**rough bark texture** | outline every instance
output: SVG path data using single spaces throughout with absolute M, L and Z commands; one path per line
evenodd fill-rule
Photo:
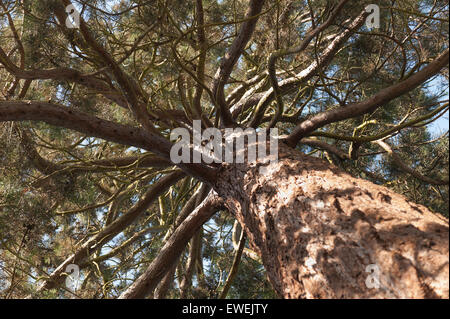
M 286 298 L 449 298 L 449 242 L 448 220 L 431 212 L 423 206 L 415 204 L 388 189 L 364 180 L 355 178 L 322 160 L 306 156 L 280 143 L 279 162 L 266 165 L 263 173 L 259 172 L 264 163 L 232 165 L 222 170 L 215 186 L 216 191 L 225 200 L 225 204 L 245 228 L 253 248 L 261 257 L 271 282 L 278 294 Z M 367 288 L 366 280 L 370 274 L 365 268 L 373 263 L 379 267 L 380 288 Z

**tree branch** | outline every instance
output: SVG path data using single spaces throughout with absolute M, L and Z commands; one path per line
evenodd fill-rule
M 449 180 L 443 180 L 433 179 L 429 177 L 425 176 L 406 165 L 402 159 L 392 150 L 391 146 L 382 140 L 378 140 L 373 143 L 376 143 L 388 153 L 389 153 L 393 160 L 396 165 L 403 171 L 426 183 L 434 185 L 449 185 Z
M 277 50 L 271 54 L 268 59 L 268 71 L 272 86 L 275 96 L 277 103 L 277 108 L 274 116 L 270 122 L 268 127 L 274 127 L 276 123 L 283 113 L 284 107 L 279 85 L 276 75 L 276 63 L 277 59 L 288 55 L 300 53 L 306 49 L 310 43 L 318 34 L 322 32 L 331 25 L 331 24 L 336 18 L 345 4 L 349 0 L 341 0 L 327 20 L 322 24 L 314 28 L 308 32 L 300 45 L 290 48 Z M 367 13 L 363 12 L 363 17 L 367 16 Z
M 71 108 L 45 102 L 35 101 L 0 101 L 0 122 L 5 121 L 23 121 L 27 120 L 36 121 L 42 121 L 49 124 L 74 130 L 87 135 L 100 138 L 121 144 L 145 149 L 154 153 L 170 162 L 170 151 L 172 144 L 163 137 L 157 134 L 138 128 L 108 121 L 76 110 Z M 203 164 L 189 163 L 176 164 L 188 174 L 201 180 L 208 183 L 215 180 L 215 170 Z
M 84 265 L 91 252 L 99 248 L 137 220 L 148 208 L 152 203 L 172 185 L 185 176 L 182 171 L 177 171 L 163 177 L 152 185 L 142 198 L 127 212 L 102 230 L 93 237 L 87 241 L 54 270 L 52 274 L 41 284 L 37 291 L 38 292 L 55 287 L 61 283 L 65 277 L 63 273 L 68 264 L 77 264 L 80 266 Z
M 343 160 L 345 159 L 349 159 L 349 157 L 346 153 L 339 149 L 335 146 L 320 140 L 316 139 L 308 138 L 309 139 L 305 138 L 301 140 L 301 144 L 304 144 L 315 148 L 322 149 L 334 154 Z
M 204 201 L 184 220 L 165 244 L 157 256 L 143 274 L 125 291 L 120 295 L 119 299 L 129 299 L 144 298 L 154 290 L 157 285 L 162 279 L 168 270 L 172 267 L 179 257 L 188 242 L 199 228 L 203 224 L 218 210 L 222 207 L 222 200 L 212 190 Z
M 265 0 L 251 0 L 248 10 L 245 17 L 246 21 L 242 25 L 237 36 L 233 42 L 231 47 L 222 60 L 221 64 L 214 77 L 212 92 L 219 106 L 220 115 L 223 121 L 226 126 L 230 125 L 234 122 L 225 100 L 224 91 L 224 87 L 226 84 L 236 63 L 241 55 L 252 35 L 255 29 L 256 24 L 258 20 L 258 16 L 262 9 Z
M 325 49 L 322 55 L 316 59 L 305 69 L 293 76 L 283 80 L 278 83 L 281 95 L 288 93 L 293 89 L 299 86 L 299 84 L 304 83 L 313 77 L 322 68 L 328 65 L 345 42 L 353 34 L 364 24 L 366 17 L 366 13 L 362 12 L 353 22 L 340 33 L 336 35 L 329 45 Z M 267 107 L 275 97 L 274 90 L 271 86 L 271 88 L 253 99 L 255 100 L 251 105 L 257 104 L 252 118 L 248 126 L 251 127 L 256 127 L 262 120 L 264 112 Z M 245 101 L 240 101 L 239 104 L 245 103 Z M 235 109 L 239 109 L 240 107 L 236 105 Z
M 286 140 L 287 144 L 293 147 L 305 136 L 315 130 L 328 124 L 355 117 L 371 112 L 392 100 L 412 90 L 439 72 L 444 67 L 448 64 L 449 54 L 449 49 L 447 49 L 432 62 L 420 71 L 405 80 L 382 90 L 370 98 L 362 102 L 331 110 L 316 115 L 309 119 L 304 121 L 296 127 Z

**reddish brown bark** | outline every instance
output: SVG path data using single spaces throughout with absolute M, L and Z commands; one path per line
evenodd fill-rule
M 272 285 L 280 296 L 289 298 L 449 298 L 449 270 L 448 221 L 424 207 L 413 203 L 388 189 L 364 180 L 355 178 L 335 167 L 317 158 L 309 157 L 281 144 L 279 162 L 267 165 L 265 174 L 260 173 L 261 162 L 251 166 L 231 165 L 220 173 L 215 189 L 224 200 L 229 210 L 234 213 L 246 230 L 253 248 L 260 254 Z M 367 288 L 366 283 L 367 276 L 366 266 L 376 264 L 380 271 L 380 288 Z

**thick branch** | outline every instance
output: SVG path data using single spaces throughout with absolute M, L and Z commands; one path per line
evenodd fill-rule
M 234 41 L 230 49 L 222 60 L 221 64 L 215 75 L 212 90 L 220 109 L 220 114 L 226 126 L 234 122 L 225 100 L 224 92 L 224 88 L 236 63 L 241 55 L 252 35 L 255 29 L 256 24 L 258 20 L 258 16 L 262 9 L 265 0 L 250 0 L 249 10 L 248 10 L 245 17 L 246 21 L 242 25 L 237 36 Z
M 76 110 L 71 108 L 45 102 L 35 101 L 0 101 L 0 121 L 24 121 L 28 120 L 35 121 L 42 121 L 49 124 L 70 129 L 92 136 L 115 142 L 121 144 L 142 148 L 157 153 L 167 159 L 170 152 L 170 143 L 163 138 L 154 134 L 145 132 L 141 129 L 112 122 Z
M 245 248 L 246 236 L 245 232 L 242 232 L 238 247 L 235 254 L 232 265 L 224 286 L 219 297 L 219 299 L 225 299 L 227 295 L 233 281 L 237 274 L 238 269 L 244 249 Z
M 213 191 L 207 197 L 185 220 L 176 230 L 163 247 L 160 252 L 147 269 L 126 291 L 121 294 L 120 299 L 128 299 L 143 298 L 152 292 L 167 272 L 174 264 L 177 260 L 188 242 L 198 229 L 202 225 L 222 206 L 222 202 Z
M 180 299 L 186 299 L 188 293 L 191 286 L 192 280 L 197 261 L 198 254 L 200 253 L 202 233 L 200 229 L 193 237 L 190 242 L 188 260 L 186 264 L 186 268 L 184 276 L 180 284 Z
M 128 211 L 78 248 L 77 251 L 70 256 L 61 264 L 53 272 L 41 285 L 37 291 L 39 292 L 46 289 L 50 289 L 60 284 L 65 279 L 64 272 L 68 264 L 72 264 L 85 265 L 85 262 L 91 253 L 106 243 L 138 219 L 158 197 L 162 194 L 172 185 L 185 176 L 182 171 L 176 171 L 162 178 L 152 186 L 138 202 Z
M 291 146 L 295 146 L 298 142 L 302 138 L 313 131 L 328 124 L 355 117 L 371 112 L 392 100 L 412 90 L 433 76 L 440 72 L 440 70 L 448 64 L 449 54 L 449 49 L 446 49 L 441 55 L 423 69 L 405 80 L 399 83 L 384 89 L 370 98 L 362 102 L 327 111 L 314 116 L 298 125 L 289 136 L 286 141 Z
M 183 207 L 177 217 L 170 230 L 169 230 L 164 238 L 164 242 L 170 237 L 177 228 L 192 212 L 197 206 L 201 204 L 207 195 L 210 189 L 211 188 L 204 183 L 190 198 Z M 174 276 L 179 258 L 175 262 L 172 268 L 168 269 L 163 279 L 159 282 L 157 287 L 156 287 L 153 295 L 155 299 L 164 299 L 170 286 L 174 279 Z
M 121 144 L 145 149 L 154 153 L 170 161 L 170 151 L 172 144 L 160 135 L 137 128 L 105 120 L 76 110 L 71 108 L 45 102 L 33 101 L 0 101 L 0 121 L 23 121 L 27 120 L 36 121 L 42 121 L 49 124 L 70 129 L 92 136 L 100 138 Z M 215 173 L 212 169 L 200 164 L 188 164 L 180 163 L 179 166 L 190 175 L 207 182 L 214 180 Z

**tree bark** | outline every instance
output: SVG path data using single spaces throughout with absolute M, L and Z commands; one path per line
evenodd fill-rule
M 224 201 L 226 206 L 236 217 L 245 228 L 252 247 L 261 257 L 270 281 L 278 294 L 285 298 L 449 298 L 449 242 L 448 220 L 386 188 L 352 176 L 320 159 L 307 156 L 281 143 L 279 149 L 279 161 L 265 166 L 261 173 L 264 163 L 228 165 L 221 170 L 214 188 Z M 379 288 L 373 288 L 372 273 L 367 272 L 369 264 L 378 269 Z

